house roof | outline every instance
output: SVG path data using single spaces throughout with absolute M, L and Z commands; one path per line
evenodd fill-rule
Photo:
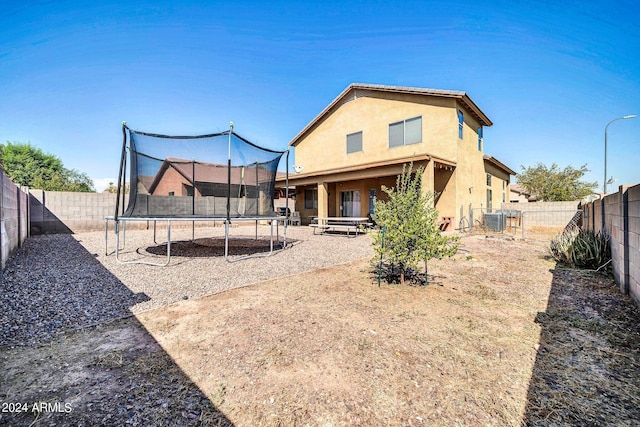
M 344 90 L 304 128 L 290 141 L 289 145 L 293 146 L 297 146 L 301 139 L 323 119 L 326 115 L 337 107 L 350 96 L 358 97 L 358 91 L 365 92 L 386 92 L 402 94 L 410 94 L 424 96 L 430 96 L 450 98 L 454 98 L 460 101 L 476 118 L 484 126 L 491 126 L 493 123 L 471 99 L 465 92 L 461 91 L 411 87 L 355 83 L 352 83 Z
M 485 161 L 506 172 L 511 175 L 516 175 L 517 173 L 492 156 L 488 155 L 484 154 L 486 155 L 483 155 L 484 161 Z
M 529 198 L 530 194 L 524 187 L 519 184 L 515 184 L 515 183 L 510 185 L 510 191 L 516 193 L 520 195 L 523 195 Z
M 456 169 L 457 163 L 428 154 L 420 154 L 399 158 L 372 162 L 344 167 L 334 168 L 314 172 L 310 173 L 289 175 L 289 182 L 297 185 L 305 182 L 311 179 L 317 179 L 320 177 L 335 176 L 341 174 L 360 171 L 379 171 L 379 169 L 384 167 L 408 164 L 412 162 L 416 163 L 424 161 L 433 161 L 436 166 L 440 168 Z M 284 177 L 280 177 L 276 180 L 279 185 L 284 184 Z

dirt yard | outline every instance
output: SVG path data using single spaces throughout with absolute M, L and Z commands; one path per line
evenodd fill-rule
M 606 425 L 633 426 L 640 418 L 640 309 L 629 297 L 621 295 L 609 276 L 558 268 L 547 254 L 545 242 L 514 240 L 506 236 L 472 236 L 464 238 L 462 248 L 455 258 L 431 262 L 429 286 L 377 285 L 375 274 L 367 259 L 307 272 L 198 299 L 190 299 L 126 319 L 59 335 L 45 345 L 2 348 L 0 355 L 1 412 L 0 425 L 33 426 L 155 425 L 320 426 L 360 425 L 515 426 Z

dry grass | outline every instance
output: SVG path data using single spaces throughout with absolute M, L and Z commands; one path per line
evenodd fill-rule
M 538 425 L 633 425 L 640 417 L 640 309 L 618 291 L 609 278 L 556 268 L 541 243 L 494 237 L 474 236 L 463 239 L 463 248 L 455 258 L 430 263 L 430 286 L 378 285 L 367 260 L 309 272 L 200 299 L 185 301 L 90 331 L 70 334 L 63 340 L 30 352 L 9 349 L 1 354 L 7 369 L 0 382 L 19 381 L 22 395 L 34 400 L 46 381 L 23 368 L 54 353 L 52 364 L 42 362 L 35 374 L 47 372 L 52 381 L 74 370 L 82 374 L 46 397 L 72 401 L 78 411 L 47 419 L 69 423 L 88 422 L 107 425 L 114 420 L 124 423 L 261 426 L 325 425 L 492 425 L 501 426 Z M 70 366 L 58 371 L 54 367 L 63 359 Z M 92 413 L 81 411 L 96 399 Z

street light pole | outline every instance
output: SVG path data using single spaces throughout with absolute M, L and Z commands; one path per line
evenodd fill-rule
M 638 117 L 635 115 L 628 115 L 611 120 L 605 127 L 604 161 L 604 176 L 603 187 L 604 195 L 608 194 L 607 193 L 607 130 L 609 126 L 614 122 L 619 120 L 628 119 L 632 119 Z

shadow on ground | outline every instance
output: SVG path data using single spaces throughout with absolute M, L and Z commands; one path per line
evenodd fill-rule
M 0 414 L 0 425 L 87 425 L 155 425 L 159 426 L 210 425 L 229 426 L 233 424 L 214 405 L 221 396 L 205 396 L 200 390 L 128 310 L 131 306 L 147 299 L 146 295 L 133 293 L 105 268 L 70 235 L 50 235 L 31 238 L 1 273 L 0 324 L 3 334 L 0 343 L 0 394 L 2 402 L 9 404 Z
M 538 313 L 536 321 L 542 327 L 538 351 L 528 392 L 527 407 L 523 424 L 533 426 L 578 425 L 582 426 L 625 425 L 636 425 L 640 417 L 640 377 L 637 372 L 640 365 L 640 309 L 628 295 L 623 295 L 610 277 L 582 271 L 563 269 L 557 266 L 553 271 L 553 280 L 546 311 Z
M 220 257 L 224 256 L 225 250 L 225 238 L 199 238 L 194 240 L 184 240 L 171 242 L 171 255 L 194 258 L 203 257 Z M 239 256 L 267 254 L 272 250 L 275 251 L 282 249 L 282 243 L 274 241 L 272 249 L 270 240 L 262 238 L 258 239 L 252 238 L 231 238 L 229 241 L 228 252 L 230 256 Z M 167 243 L 147 247 L 146 252 L 156 255 L 166 256 L 167 252 Z M 294 239 L 287 239 L 287 246 L 294 245 L 297 241 Z

